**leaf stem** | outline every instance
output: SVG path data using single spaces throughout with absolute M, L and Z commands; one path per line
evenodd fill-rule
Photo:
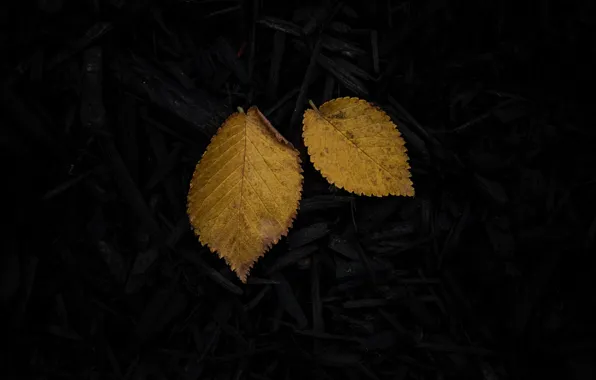
M 308 102 L 310 106 L 313 110 L 318 111 L 318 109 L 315 105 L 311 99 L 309 99 Z
M 237 107 L 238 112 L 243 113 L 245 113 L 244 109 L 241 107 Z

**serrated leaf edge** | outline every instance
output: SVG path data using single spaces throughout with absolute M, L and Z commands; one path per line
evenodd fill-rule
M 407 154 L 407 148 L 404 144 L 404 152 L 407 158 L 406 163 L 408 166 L 408 178 L 413 191 L 412 195 L 397 194 L 389 192 L 370 193 L 350 190 L 334 181 L 330 178 L 328 173 L 319 166 L 314 160 L 310 160 L 313 165 L 331 185 L 332 184 L 338 188 L 343 189 L 348 192 L 359 195 L 380 197 L 393 195 L 394 196 L 415 197 L 415 190 L 411 178 L 411 174 L 409 162 L 409 157 Z M 399 129 L 388 114 L 378 106 L 360 98 L 347 96 L 349 97 L 342 97 L 333 99 L 326 102 L 319 106 L 317 110 L 309 109 L 305 109 L 303 116 L 303 122 L 302 137 L 308 152 L 309 158 L 313 156 L 310 146 L 306 142 L 305 129 L 306 127 L 305 120 L 307 112 L 311 111 L 320 113 L 319 109 L 324 105 L 330 103 L 345 99 L 357 101 L 359 103 L 365 103 L 383 113 L 394 126 L 399 133 Z
M 296 154 L 296 158 L 298 166 L 300 179 L 297 202 L 295 209 L 288 219 L 287 226 L 284 226 L 285 231 L 281 233 L 279 237 L 275 239 L 266 246 L 263 252 L 250 263 L 243 274 L 238 273 L 236 268 L 218 251 L 201 238 L 199 229 L 194 226 L 192 222 L 190 223 L 191 229 L 202 245 L 207 247 L 211 252 L 216 254 L 219 258 L 224 260 L 226 263 L 238 277 L 242 283 L 246 284 L 246 282 L 254 265 L 276 244 L 289 233 L 297 216 L 302 196 L 304 179 L 303 174 L 302 161 L 299 153 L 290 142 L 285 139 L 271 124 L 267 118 L 263 115 L 257 107 L 253 106 L 244 114 L 248 117 L 248 112 L 254 109 L 258 115 L 279 142 L 286 144 L 293 149 Z M 189 198 L 192 185 L 198 172 L 198 166 L 202 159 L 208 151 L 214 139 L 231 118 L 235 117 L 241 112 L 234 112 L 227 117 L 211 138 L 209 143 L 196 165 L 189 185 L 189 189 L 187 197 L 187 216 L 191 215 L 190 210 L 191 206 Z

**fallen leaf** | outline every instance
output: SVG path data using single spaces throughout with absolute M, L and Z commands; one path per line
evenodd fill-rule
M 329 182 L 348 191 L 358 194 L 377 196 L 393 195 L 414 196 L 414 192 L 404 140 L 389 116 L 382 110 L 361 99 L 345 97 L 332 100 L 325 103 L 318 109 L 311 103 L 312 109 L 305 110 L 303 124 L 303 137 L 313 164 Z
M 246 282 L 247 275 L 256 261 L 287 232 L 292 224 L 301 197 L 302 181 L 299 153 L 272 126 L 256 107 L 251 107 L 247 113 L 239 112 L 232 114 L 221 126 L 197 165 L 191 182 L 188 197 L 188 213 L 191 224 L 201 243 L 207 246 L 225 260 L 242 282 Z

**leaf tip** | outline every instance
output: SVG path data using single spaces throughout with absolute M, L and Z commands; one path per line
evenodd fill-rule
M 250 265 L 242 265 L 234 269 L 233 270 L 236 275 L 243 284 L 247 284 L 247 279 L 250 273 L 250 270 L 252 266 L 252 264 L 248 264 Z

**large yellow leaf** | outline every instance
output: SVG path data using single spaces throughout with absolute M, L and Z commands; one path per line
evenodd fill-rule
M 409 169 L 408 157 L 405 143 L 395 125 L 384 111 L 361 99 L 348 97 L 335 99 L 325 103 L 318 109 L 305 110 L 303 124 L 303 137 L 313 164 L 329 182 L 354 193 L 377 196 L 391 195 L 414 196 L 414 190 Z
M 245 282 L 250 269 L 261 256 L 286 233 L 292 224 L 301 197 L 302 181 L 299 153 L 272 126 L 256 107 L 251 107 L 247 113 L 241 112 L 234 113 L 223 123 L 196 167 L 190 186 L 188 197 L 188 213 L 191 224 L 201 243 L 206 245 L 224 259 L 241 280 Z

